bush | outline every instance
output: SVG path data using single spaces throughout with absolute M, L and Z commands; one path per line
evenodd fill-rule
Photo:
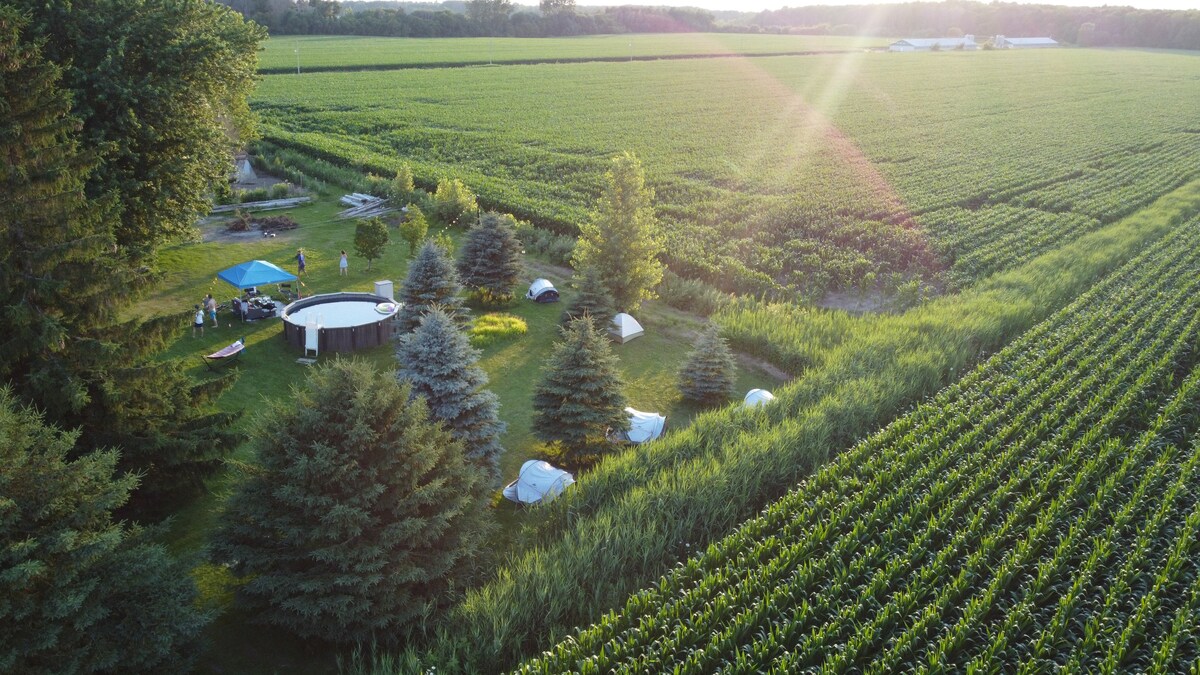
M 656 291 L 662 301 L 674 308 L 706 316 L 715 314 L 732 303 L 733 297 L 697 280 L 682 278 L 667 269 Z
M 264 201 L 268 199 L 268 190 L 265 188 L 257 188 L 249 190 L 234 191 L 234 198 L 236 203 L 244 203 L 260 201 Z
M 289 195 L 291 186 L 286 183 L 278 183 L 270 187 L 269 192 L 269 199 L 281 199 L 285 198 Z
M 513 315 L 504 313 L 487 313 L 476 318 L 469 332 L 470 343 L 473 347 L 482 348 L 506 340 L 512 339 L 527 334 L 528 328 L 526 321 Z
M 516 221 L 514 228 L 518 237 L 525 249 L 526 253 L 540 257 L 554 264 L 561 265 L 569 265 L 574 249 L 576 239 L 571 236 L 559 234 L 548 230 L 536 227 L 526 221 Z
M 459 179 L 441 178 L 433 198 L 433 214 L 442 224 L 453 225 L 459 224 L 464 217 L 473 214 L 477 209 L 476 196 Z

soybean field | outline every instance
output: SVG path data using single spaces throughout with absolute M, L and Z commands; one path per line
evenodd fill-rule
M 305 72 L 445 67 L 498 64 L 703 57 L 852 51 L 883 46 L 888 40 L 881 38 L 829 36 L 758 35 L 723 33 L 593 35 L 558 38 L 400 38 L 345 36 L 279 36 L 267 41 L 260 57 L 259 71 L 265 74 Z

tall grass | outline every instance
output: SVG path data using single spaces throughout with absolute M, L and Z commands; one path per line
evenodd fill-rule
M 1200 210 L 1200 180 L 1170 193 L 1143 211 L 981 283 L 961 295 L 944 297 L 899 316 L 877 316 L 850 323 L 824 354 L 815 354 L 806 375 L 779 391 L 773 405 L 750 410 L 734 406 L 700 416 L 689 429 L 606 460 L 543 512 L 543 523 L 524 553 L 516 554 L 488 585 L 471 592 L 452 613 L 425 660 L 440 670 L 495 671 L 554 643 L 574 626 L 591 622 L 697 549 L 706 546 L 782 494 L 827 459 L 950 382 L 981 359 L 1065 305 L 1100 278 Z M 812 330 L 793 324 L 796 331 Z

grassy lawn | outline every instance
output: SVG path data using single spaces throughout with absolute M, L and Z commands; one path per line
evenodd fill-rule
M 349 277 L 339 277 L 336 263 L 341 249 L 352 252 L 354 221 L 336 220 L 336 197 L 326 196 L 311 205 L 288 212 L 302 227 L 271 238 L 248 236 L 183 244 L 166 249 L 159 258 L 164 277 L 155 294 L 144 299 L 135 310 L 141 314 L 186 313 L 208 293 L 226 303 L 236 291 L 216 277 L 218 271 L 247 260 L 264 259 L 294 272 L 296 248 L 305 249 L 308 274 L 300 280 L 304 295 L 341 291 L 372 291 L 375 279 L 391 279 L 399 286 L 407 269 L 406 245 L 396 240 L 368 272 L 365 261 L 352 256 Z M 522 301 L 502 310 L 526 320 L 529 332 L 484 347 L 480 362 L 501 402 L 501 416 L 507 424 L 501 468 L 505 481 L 513 479 L 524 461 L 545 456 L 545 447 L 531 435 L 532 391 L 541 377 L 541 366 L 557 338 L 559 315 L 573 296 L 566 270 L 536 265 L 562 291 L 563 303 L 543 305 Z M 248 347 L 236 365 L 237 381 L 218 401 L 221 409 L 244 412 L 239 426 L 249 436 L 256 425 L 272 424 L 272 420 L 256 413 L 265 401 L 283 397 L 305 377 L 308 367 L 296 362 L 302 353 L 284 343 L 280 319 L 243 323 L 224 312 L 219 328 L 207 327 L 203 336 L 193 337 L 190 328 L 185 328 L 162 357 L 185 360 L 195 378 L 214 377 L 199 357 L 244 336 Z M 660 412 L 668 416 L 667 433 L 687 425 L 698 409 L 682 401 L 675 387 L 675 373 L 688 352 L 702 320 L 649 302 L 638 315 L 646 330 L 646 336 L 615 347 L 624 374 L 629 404 L 641 410 Z M 214 647 L 206 666 L 216 671 L 267 672 L 279 669 L 319 672 L 334 666 L 329 647 L 304 643 L 272 628 L 253 625 L 231 604 L 230 577 L 223 569 L 200 563 L 195 574 L 205 600 L 223 613 L 209 630 Z M 225 499 L 236 486 L 237 472 L 227 469 L 210 480 L 209 491 L 175 516 L 166 544 L 178 555 L 199 553 L 208 541 Z M 502 554 L 511 548 L 526 518 L 536 518 L 536 512 L 498 500 L 495 515 L 500 526 L 492 549 Z M 763 371 L 741 367 L 737 387 L 739 394 L 753 387 L 774 387 L 779 381 Z M 388 370 L 396 367 L 391 347 L 382 347 L 353 354 Z M 232 455 L 232 463 L 255 461 L 250 443 L 243 444 Z M 319 361 L 338 357 L 323 353 Z

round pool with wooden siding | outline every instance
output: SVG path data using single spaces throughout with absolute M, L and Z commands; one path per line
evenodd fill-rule
M 311 320 L 318 325 L 318 352 L 346 352 L 379 346 L 391 340 L 394 331 L 395 319 L 398 306 L 387 298 L 370 293 L 335 293 L 312 296 L 295 301 L 284 308 L 282 315 L 285 339 L 289 345 L 303 350 L 305 344 L 305 334 Z M 383 303 L 391 303 L 390 313 L 382 313 L 376 308 Z

